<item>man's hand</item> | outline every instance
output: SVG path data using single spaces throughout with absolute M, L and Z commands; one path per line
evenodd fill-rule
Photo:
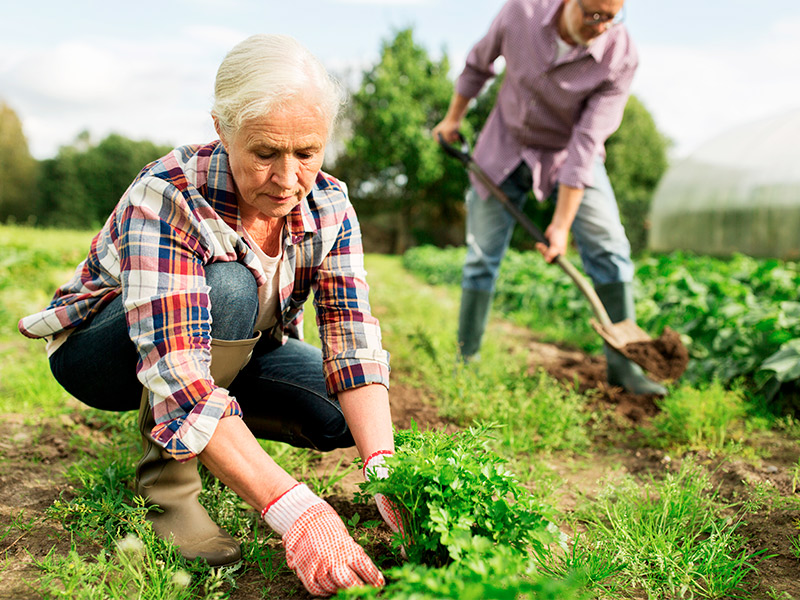
M 265 521 L 282 536 L 288 566 L 294 571 L 309 593 L 318 596 L 331 596 L 339 590 L 367 584 L 378 588 L 386 584 L 383 576 L 363 550 L 351 537 L 341 519 L 329 504 L 315 495 L 304 484 L 299 484 L 288 491 L 261 512 Z
M 459 140 L 459 130 L 461 125 L 460 121 L 445 118 L 437 125 L 433 128 L 432 133 L 434 139 L 438 144 L 440 133 L 445 142 L 452 144 Z
M 451 100 L 447 113 L 442 121 L 432 129 L 432 135 L 434 139 L 438 144 L 440 133 L 445 142 L 452 144 L 459 140 L 459 129 L 468 109 L 469 99 L 455 92 Z
M 537 243 L 536 248 L 544 257 L 549 264 L 559 255 L 563 256 L 567 252 L 569 229 L 560 228 L 551 223 L 547 228 L 544 233 L 545 238 L 549 241 L 549 246 L 542 243 Z
M 583 188 L 576 188 L 560 183 L 558 187 L 558 195 L 555 210 L 550 224 L 544 232 L 545 237 L 549 243 L 549 247 L 542 243 L 537 243 L 536 248 L 544 257 L 549 264 L 559 255 L 563 256 L 567 252 L 569 232 L 573 223 L 583 197 L 584 192 Z

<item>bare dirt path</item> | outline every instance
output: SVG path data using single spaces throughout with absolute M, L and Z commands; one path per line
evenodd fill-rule
M 13 414 L 0 415 L 0 531 L 10 531 L 0 542 L 0 597 L 18 600 L 43 598 L 30 585 L 40 574 L 35 564 L 51 551 L 66 555 L 70 546 L 69 537 L 59 524 L 44 519 L 45 511 L 62 493 L 68 497 L 72 494 L 65 473 L 81 451 L 80 444 L 68 444 L 69 438 L 103 435 L 82 417 L 82 405 L 75 401 L 75 411 L 61 419 L 41 422 L 34 429 L 25 425 L 25 415 Z M 539 342 L 526 330 L 503 324 L 505 334 L 515 337 L 513 347 L 526 354 L 531 374 L 540 367 L 569 386 L 577 382 L 580 391 L 593 390 L 590 401 L 616 413 L 622 435 L 614 437 L 614 447 L 604 450 L 600 445 L 592 455 L 578 462 L 553 456 L 550 466 L 564 479 L 561 508 L 569 511 L 578 494 L 591 496 L 609 470 L 622 464 L 625 472 L 644 475 L 662 472 L 675 460 L 663 452 L 620 441 L 633 436 L 636 427 L 659 412 L 654 398 L 635 397 L 604 384 L 605 359 Z M 800 514 L 795 508 L 774 508 L 753 514 L 741 532 L 749 538 L 749 548 L 773 556 L 759 564 L 759 593 L 753 598 L 800 598 L 800 561 L 792 556 L 789 539 L 797 535 L 796 524 Z M 705 456 L 698 457 L 713 473 L 721 495 L 732 502 L 741 500 L 745 482 L 773 486 L 784 498 L 795 495 L 791 473 L 797 459 L 796 442 L 769 436 L 759 449 L 764 461 L 721 460 Z M 393 383 L 392 408 L 396 426 L 407 429 L 413 419 L 421 428 L 455 428 L 442 418 L 422 390 Z M 240 576 L 231 599 L 266 598 L 309 598 L 293 574 L 286 571 L 268 583 L 253 569 Z M 352 495 L 362 478 L 355 469 L 339 485 L 337 495 L 327 498 L 347 521 L 357 512 L 363 521 L 380 519 L 373 504 L 352 504 Z M 350 464 L 357 457 L 353 448 L 322 454 L 316 470 L 325 475 L 337 464 Z M 373 556 L 388 552 L 388 532 L 369 550 Z M 95 554 L 100 548 L 84 549 Z M 768 595 L 771 588 L 777 595 Z

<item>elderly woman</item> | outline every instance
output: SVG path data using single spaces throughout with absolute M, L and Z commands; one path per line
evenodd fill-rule
M 264 520 L 282 537 L 289 563 L 311 594 L 326 595 L 359 584 L 383 585 L 382 575 L 350 536 L 333 508 L 282 468 L 260 447 L 257 437 L 323 450 L 355 445 L 365 462 L 365 476 L 383 471 L 380 465 L 393 446 L 388 390 L 388 354 L 382 349 L 379 325 L 370 312 L 359 226 L 344 184 L 321 171 L 328 136 L 342 101 L 341 89 L 306 48 L 287 36 L 256 35 L 240 43 L 226 56 L 218 70 L 212 114 L 219 140 L 203 146 L 182 146 L 144 168 L 123 195 L 71 280 L 58 289 L 48 309 L 20 320 L 20 331 L 31 338 L 47 338 L 52 373 L 68 392 L 92 407 L 115 411 L 138 410 L 144 453 L 136 468 L 136 491 L 161 510 L 148 515 L 158 536 L 172 538 L 186 558 L 204 557 L 211 565 L 226 565 L 241 559 L 239 544 L 212 521 L 197 499 L 201 488 L 197 460 L 253 507 L 261 508 Z M 302 342 L 302 308 L 312 289 L 323 350 Z M 378 496 L 380 510 L 391 527 L 397 527 L 393 514 Z

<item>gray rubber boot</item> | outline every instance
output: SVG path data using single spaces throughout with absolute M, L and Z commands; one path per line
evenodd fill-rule
M 478 352 L 480 348 L 482 337 L 487 325 L 493 295 L 492 291 L 468 289 L 462 288 L 458 330 L 458 348 L 460 359 L 465 363 L 479 359 Z
M 606 343 L 603 349 L 607 360 L 607 380 L 610 385 L 618 386 L 633 394 L 650 394 L 662 396 L 666 395 L 667 391 L 665 387 L 647 377 L 639 365 L 631 361 Z M 635 321 L 635 310 L 632 283 L 618 282 L 594 286 L 596 291 L 607 311 L 612 322 L 616 323 L 628 319 Z
M 144 497 L 148 505 L 158 505 L 159 510 L 150 511 L 147 516 L 159 538 L 171 539 L 186 559 L 191 560 L 200 557 L 206 560 L 210 566 L 223 566 L 238 562 L 241 558 L 241 549 L 239 543 L 225 531 L 216 525 L 198 500 L 202 485 L 196 458 L 182 463 L 175 460 L 153 439 L 150 433 L 155 424 L 147 392 L 143 391 L 139 415 L 139 427 L 143 442 L 143 455 L 136 467 L 136 493 Z M 211 373 L 217 386 L 227 387 L 249 360 L 260 334 L 253 339 L 232 341 L 214 339 L 211 344 Z

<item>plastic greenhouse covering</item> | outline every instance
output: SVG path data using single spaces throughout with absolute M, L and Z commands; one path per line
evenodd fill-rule
M 673 165 L 663 177 L 655 193 L 651 207 L 649 247 L 656 251 L 689 250 L 704 254 L 728 256 L 736 251 L 753 256 L 793 259 L 800 258 L 800 109 L 747 124 L 712 139 L 701 146 L 687 158 Z

